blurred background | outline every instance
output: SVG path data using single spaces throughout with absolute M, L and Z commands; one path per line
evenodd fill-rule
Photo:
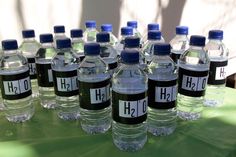
M 236 8 L 236 0 L 0 0 L 0 17 L 1 21 L 0 28 L 0 40 L 11 38 L 14 38 L 21 42 L 21 29 L 35 29 L 37 38 L 42 33 L 53 32 L 53 25 L 65 25 L 67 35 L 69 35 L 69 30 L 73 28 L 80 28 L 84 29 L 84 22 L 87 20 L 96 20 L 98 30 L 100 29 L 100 25 L 104 23 L 113 23 L 113 33 L 119 37 L 119 29 L 121 26 L 125 26 L 128 20 L 138 20 L 138 29 L 142 34 L 146 34 L 147 23 L 156 22 L 160 24 L 163 35 L 168 43 L 175 34 L 175 26 L 180 25 L 184 25 L 189 26 L 189 33 L 207 36 L 209 29 L 220 29 L 224 30 L 224 41 L 229 50 L 231 60 L 236 56 L 236 46 L 235 42 L 236 30 Z M 234 69 L 236 61 L 231 61 L 228 75 L 236 72 Z

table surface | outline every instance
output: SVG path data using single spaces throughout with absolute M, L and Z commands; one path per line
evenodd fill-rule
M 156 137 L 148 133 L 148 141 L 142 150 L 134 153 L 124 152 L 120 151 L 113 145 L 111 131 L 104 134 L 93 135 L 89 135 L 83 132 L 78 121 L 64 121 L 57 118 L 55 111 L 43 109 L 39 104 L 36 104 L 36 113 L 32 119 L 24 123 L 17 124 L 8 122 L 1 111 L 0 116 L 0 157 L 62 157 L 66 156 L 70 157 L 74 157 L 78 156 L 83 157 L 103 157 L 107 156 L 118 157 L 132 156 L 136 157 L 143 156 L 150 157 L 148 156 L 168 157 L 172 156 L 179 157 L 236 157 L 236 90 L 234 89 L 226 88 L 225 104 L 218 108 L 204 108 L 202 118 L 196 121 L 189 122 L 178 120 L 178 125 L 176 131 L 171 135 L 164 137 Z

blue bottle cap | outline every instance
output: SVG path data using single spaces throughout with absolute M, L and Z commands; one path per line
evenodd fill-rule
M 96 36 L 96 41 L 100 43 L 109 42 L 110 42 L 110 34 L 107 32 L 99 32 L 101 33 L 97 33 Z
M 89 20 L 85 22 L 86 29 L 87 28 L 96 28 L 96 21 L 92 20 Z
M 49 33 L 47 34 L 41 34 L 40 37 L 40 43 L 52 43 L 53 41 L 53 35 Z
M 123 63 L 135 64 L 139 63 L 139 52 L 136 50 L 125 50 L 121 51 L 121 59 Z
M 148 40 L 160 40 L 161 38 L 161 32 L 158 30 L 150 30 L 152 31 L 148 31 Z
M 70 32 L 71 39 L 72 38 L 79 38 L 83 37 L 83 30 L 81 29 L 72 29 Z
M 65 27 L 62 25 L 58 25 L 54 26 L 54 33 L 65 33 Z
M 17 40 L 11 39 L 7 40 L 3 40 L 2 43 L 3 50 L 14 50 L 18 49 L 18 47 Z
M 84 51 L 85 55 L 99 55 L 100 53 L 100 44 L 96 43 L 86 43 L 84 46 Z
M 65 39 L 60 39 L 56 40 L 56 43 L 57 49 L 70 48 L 71 48 L 71 40 L 68 38 L 63 38 Z
M 121 35 L 133 35 L 133 31 L 132 27 L 122 27 L 121 30 Z
M 148 25 L 148 31 L 155 30 L 159 30 L 160 28 L 159 29 L 159 24 L 155 23 L 151 23 L 149 24 Z
M 112 32 L 113 28 L 112 29 L 112 24 L 102 24 L 101 27 L 101 31 L 104 32 Z
M 138 26 L 138 25 L 137 21 L 128 21 L 127 24 L 127 26 L 134 28 L 137 28 Z
M 208 34 L 208 39 L 212 39 L 223 40 L 223 31 L 221 30 L 210 30 Z
M 25 29 L 27 30 L 23 30 L 22 33 L 23 38 L 34 38 L 35 37 L 35 33 L 33 29 Z
M 190 45 L 193 46 L 205 46 L 205 37 L 204 36 L 196 35 L 192 35 L 190 38 Z
M 171 50 L 171 48 L 170 44 L 166 43 L 158 43 L 154 44 L 154 55 L 169 55 Z
M 128 48 L 139 48 L 140 46 L 140 39 L 141 38 L 132 36 L 130 37 L 126 37 L 125 40 L 125 47 Z
M 188 27 L 186 26 L 176 26 L 176 34 L 181 35 L 188 35 Z

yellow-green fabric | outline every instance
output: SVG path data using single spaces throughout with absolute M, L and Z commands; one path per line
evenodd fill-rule
M 111 130 L 104 134 L 94 135 L 89 135 L 83 132 L 78 121 L 71 122 L 60 120 L 56 115 L 55 111 L 43 109 L 39 104 L 36 104 L 36 113 L 30 121 L 18 124 L 8 122 L 5 118 L 2 112 L 0 112 L 0 157 L 82 157 L 124 157 L 128 156 L 137 157 L 215 157 L 236 157 L 236 90 L 234 89 L 226 88 L 225 102 L 223 106 L 218 108 L 204 108 L 204 111 L 200 120 L 189 122 L 178 120 L 178 125 L 176 130 L 172 135 L 164 137 L 156 137 L 148 133 L 148 141 L 142 150 L 134 153 L 123 152 L 118 150 L 113 144 L 112 139 Z

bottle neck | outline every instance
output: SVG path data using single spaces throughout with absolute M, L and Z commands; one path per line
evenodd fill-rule
M 106 46 L 110 44 L 109 42 L 97 42 L 101 45 L 99 46 Z
M 65 33 L 54 33 L 56 37 L 57 36 L 65 36 Z
M 178 37 L 182 38 L 180 37 L 185 38 L 186 37 L 187 39 L 187 35 L 185 34 L 176 34 L 176 37 Z
M 95 31 L 97 29 L 94 27 L 90 27 L 88 28 L 87 26 L 86 30 L 89 31 Z
M 71 37 L 72 41 L 78 41 L 83 40 L 83 37 L 73 37 L 72 39 Z
M 222 43 L 222 40 L 216 39 L 209 39 L 209 42 L 218 43 Z
M 190 49 L 199 50 L 203 50 L 204 48 L 205 47 L 201 46 L 190 45 Z
M 17 55 L 18 53 L 18 51 L 16 50 L 3 50 L 3 54 L 6 56 L 7 55 L 8 56 Z
M 23 40 L 28 42 L 31 41 L 35 41 L 35 38 L 33 37 L 31 38 L 23 38 Z
M 41 43 L 42 47 L 45 48 L 54 47 L 53 44 L 54 43 Z
M 85 55 L 85 59 L 88 60 L 93 61 L 98 59 L 99 57 L 99 55 Z

